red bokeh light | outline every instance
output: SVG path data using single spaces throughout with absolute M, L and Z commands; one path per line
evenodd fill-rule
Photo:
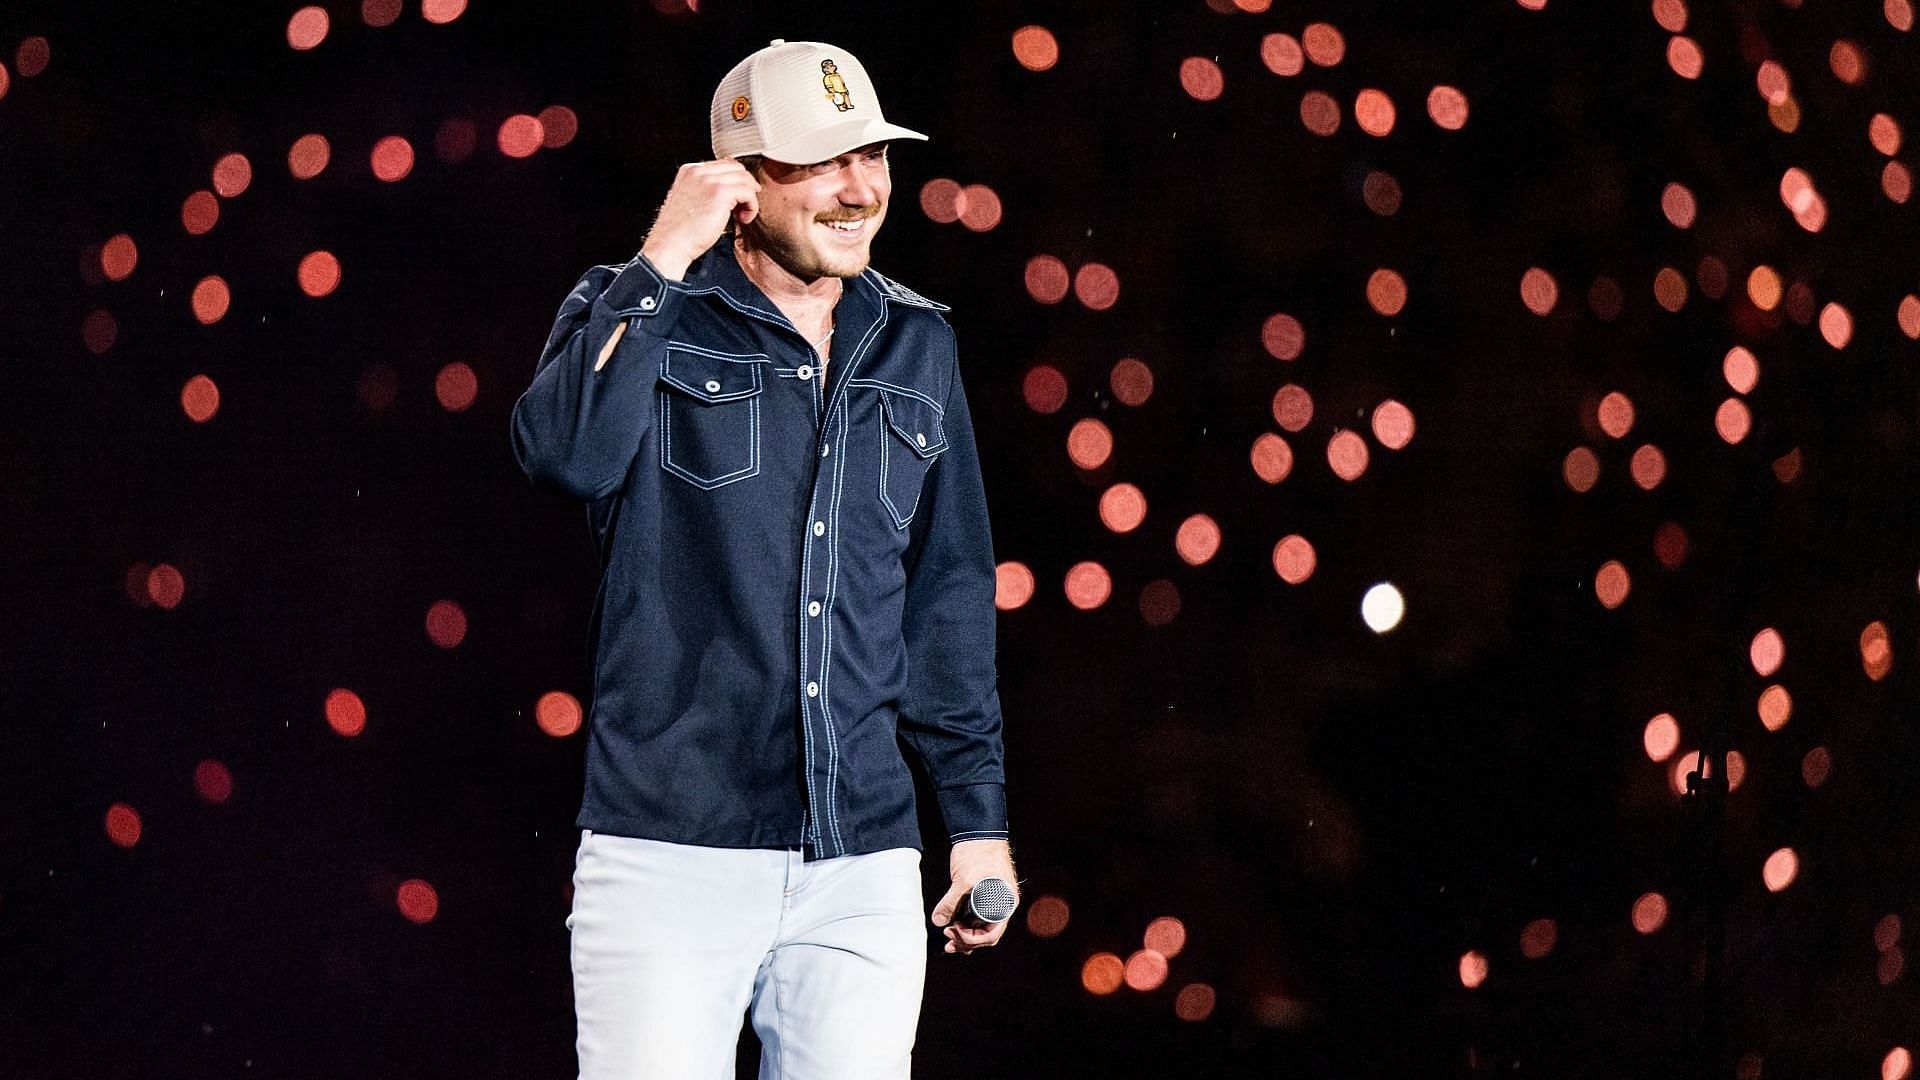
M 1558 294 L 1557 281 L 1550 272 L 1538 267 L 1531 267 L 1523 274 L 1520 291 L 1524 306 L 1535 315 L 1544 316 L 1550 313 L 1557 304 Z
M 1764 678 L 1773 676 L 1783 664 L 1785 655 L 1784 638 L 1778 630 L 1770 627 L 1759 631 L 1750 643 L 1749 652 L 1750 663 L 1757 674 Z
M 423 0 L 421 10 L 422 16 L 426 21 L 436 24 L 444 24 L 452 22 L 463 14 L 467 6 L 467 0 Z
M 1304 51 L 1299 41 L 1291 35 L 1283 33 L 1270 33 L 1263 38 L 1260 51 L 1263 64 L 1273 73 L 1283 77 L 1297 75 L 1304 69 L 1305 59 Z
M 1066 404 L 1069 390 L 1065 375 L 1051 365 L 1041 364 L 1029 369 L 1023 381 L 1023 397 L 1028 407 L 1041 414 L 1048 415 L 1056 412 Z
M 329 692 L 324 702 L 324 715 L 330 728 L 343 737 L 356 737 L 364 731 L 367 723 L 367 711 L 361 698 L 353 690 L 338 688 Z
M 1656 763 L 1667 761 L 1678 748 L 1681 732 L 1677 721 L 1671 714 L 1662 712 L 1650 719 L 1643 730 L 1643 746 L 1649 758 Z
M 951 224 L 958 221 L 964 209 L 962 187 L 958 182 L 947 178 L 937 178 L 924 183 L 920 193 L 920 204 L 923 211 L 930 220 L 940 224 Z
M 111 281 L 123 281 L 132 274 L 138 262 L 138 247 L 129 235 L 122 233 L 112 237 L 103 244 L 100 253 L 100 265 L 105 276 Z
M 1062 300 L 1069 290 L 1071 279 L 1064 262 L 1054 256 L 1041 254 L 1033 257 L 1026 264 L 1024 276 L 1026 289 L 1031 297 L 1042 304 L 1054 304 Z
M 329 141 L 323 136 L 316 133 L 309 133 L 295 140 L 288 152 L 288 166 L 292 177 L 301 180 L 312 179 L 320 174 L 330 162 L 331 150 Z
M 236 152 L 225 155 L 216 162 L 212 172 L 212 188 L 218 195 L 228 198 L 237 197 L 249 187 L 252 177 L 251 163 L 244 155 Z
M 1605 434 L 1616 439 L 1624 438 L 1631 430 L 1636 418 L 1636 410 L 1630 398 L 1625 393 L 1611 392 L 1604 396 L 1598 404 L 1596 412 L 1597 424 Z
M 1271 433 L 1264 433 L 1256 438 L 1250 454 L 1253 470 L 1260 479 L 1269 484 L 1277 484 L 1286 478 L 1293 466 L 1293 452 L 1283 438 Z
M 1296 433 L 1304 429 L 1311 421 L 1314 409 L 1312 397 L 1306 389 L 1295 384 L 1285 384 L 1277 390 L 1273 399 L 1271 409 L 1276 422 L 1283 430 Z
M 1213 1012 L 1216 1006 L 1217 994 L 1210 985 L 1203 983 L 1193 983 L 1183 987 L 1176 997 L 1175 1004 L 1175 1013 L 1179 1019 L 1189 1022 L 1198 1022 L 1206 1020 Z
M 1785 727 L 1790 721 L 1793 704 L 1790 692 L 1783 685 L 1773 684 L 1762 690 L 1757 702 L 1756 710 L 1763 726 L 1769 731 L 1777 731 Z
M 1631 591 L 1631 578 L 1625 566 L 1618 561 L 1609 561 L 1601 566 L 1595 575 L 1594 586 L 1595 594 L 1602 606 L 1610 610 L 1618 608 L 1624 603 Z
M 219 217 L 219 206 L 217 198 L 211 191 L 199 190 L 189 195 L 183 202 L 181 212 L 182 227 L 191 235 L 204 235 L 214 227 Z
M 1108 266 L 1098 263 L 1086 263 L 1075 273 L 1073 287 L 1076 297 L 1088 308 L 1094 310 L 1108 310 L 1117 303 L 1120 285 L 1117 274 Z
M 1414 416 L 1409 408 L 1396 400 L 1389 399 L 1376 406 L 1372 416 L 1372 430 L 1377 440 L 1387 449 L 1396 450 L 1404 449 L 1414 436 L 1416 430 Z
M 450 600 L 440 600 L 431 605 L 425 620 L 426 631 L 433 643 L 443 649 L 452 649 L 461 644 L 466 636 L 468 625 L 466 614 L 460 605 Z
M 1127 961 L 1124 970 L 1124 978 L 1127 986 L 1135 991 L 1148 992 L 1157 989 L 1165 983 L 1169 969 L 1167 958 L 1152 949 L 1137 950 Z
M 584 720 L 584 710 L 578 698 L 564 691 L 551 691 L 542 695 L 536 702 L 535 713 L 536 724 L 543 733 L 556 738 L 569 737 L 579 730 Z
M 107 836 L 112 843 L 123 848 L 130 848 L 137 844 L 143 832 L 142 818 L 135 809 L 125 803 L 113 803 L 105 814 L 104 825 Z
M 1437 84 L 1429 93 L 1427 103 L 1429 116 L 1436 125 L 1445 130 L 1456 131 L 1463 128 L 1469 117 L 1469 102 L 1464 93 L 1455 87 Z
M 1637 448 L 1630 461 L 1630 472 L 1637 486 L 1650 492 L 1663 482 L 1667 473 L 1667 461 L 1665 455 L 1657 446 L 1647 444 Z
M 1110 458 L 1114 443 L 1111 431 L 1103 422 L 1091 417 L 1076 422 L 1069 432 L 1067 443 L 1069 457 L 1077 467 L 1086 470 L 1097 469 Z
M 1045 27 L 1037 25 L 1029 25 L 1015 31 L 1011 39 L 1012 51 L 1018 63 L 1028 70 L 1037 72 L 1051 69 L 1059 61 L 1059 45 L 1053 33 Z
M 1161 916 L 1149 923 L 1143 938 L 1143 947 L 1161 954 L 1166 960 L 1177 956 L 1184 948 L 1187 938 L 1187 931 L 1183 921 L 1174 916 Z
M 330 23 L 327 11 L 320 6 L 308 6 L 297 10 L 289 20 L 286 31 L 287 40 L 292 49 L 304 51 L 317 47 L 327 35 Z
M 231 796 L 233 789 L 233 777 L 227 766 L 217 760 L 207 759 L 198 763 L 194 773 L 194 785 L 196 793 L 204 802 L 217 805 L 225 803 Z
M 1398 314 L 1403 310 L 1408 298 L 1408 290 L 1404 278 L 1394 270 L 1383 268 L 1374 271 L 1368 280 L 1366 294 L 1370 305 L 1379 314 L 1390 317 Z
M 1109 386 L 1115 398 L 1123 404 L 1136 407 L 1144 404 L 1151 396 L 1154 386 L 1154 377 L 1152 371 L 1145 363 L 1133 358 L 1122 358 L 1111 370 L 1109 377 Z
M 1563 462 L 1562 471 L 1563 477 L 1570 489 L 1580 493 L 1589 492 L 1597 483 L 1600 471 L 1600 463 L 1596 454 L 1588 447 L 1578 447 L 1568 453 Z
M 1181 559 L 1191 565 L 1202 565 L 1211 560 L 1218 552 L 1222 539 L 1221 531 L 1214 519 L 1204 514 L 1195 514 L 1184 520 L 1178 528 L 1175 540 L 1176 551 Z
M 1782 848 L 1773 852 L 1766 860 L 1762 869 L 1763 882 L 1770 892 L 1780 892 L 1792 885 L 1797 878 L 1800 867 L 1798 856 L 1792 848 Z
M 1268 353 L 1277 360 L 1292 361 L 1298 358 L 1303 351 L 1306 337 L 1304 328 L 1298 319 L 1289 314 L 1278 313 L 1268 317 L 1263 324 L 1261 334 L 1262 343 Z
M 410 142 L 401 136 L 392 135 L 381 138 L 374 146 L 370 154 L 371 169 L 376 178 L 386 182 L 397 182 L 410 174 L 414 165 L 415 155 Z
M 995 607 L 1000 610 L 1015 610 L 1025 605 L 1031 598 L 1035 590 L 1035 578 L 1032 572 L 1024 563 L 1008 561 L 996 565 L 996 584 Z
M 1109 995 L 1120 989 L 1124 981 L 1127 965 L 1114 953 L 1102 952 L 1089 957 L 1082 967 L 1081 980 L 1083 987 L 1089 992 L 1096 995 Z
M 451 412 L 462 412 L 473 404 L 477 396 L 478 387 L 477 376 L 472 367 L 462 362 L 454 362 L 444 365 L 435 376 L 435 397 L 441 406 Z
M 563 105 L 551 105 L 541 110 L 536 118 L 542 133 L 542 146 L 547 149 L 559 149 L 568 145 L 576 138 L 579 128 L 578 116 L 573 109 Z
M 219 410 L 221 398 L 217 385 L 211 378 L 202 373 L 190 378 L 184 385 L 180 397 L 181 407 L 189 419 L 196 423 L 204 423 L 212 419 Z
M 1079 610 L 1091 610 L 1101 606 L 1110 598 L 1112 587 L 1111 579 L 1105 568 L 1097 562 L 1083 561 L 1070 568 L 1064 580 L 1065 593 L 1070 604 Z
M 161 563 L 152 567 L 147 573 L 144 584 L 147 599 L 154 605 L 164 610 L 174 610 L 184 599 L 185 584 L 183 574 L 170 564 Z
M 337 258 L 329 251 L 319 250 L 310 253 L 301 260 L 296 274 L 301 289 L 306 295 L 316 298 L 327 296 L 336 290 L 341 279 L 341 267 Z
M 1204 57 L 1192 56 L 1183 60 L 1179 70 L 1179 79 L 1182 87 L 1189 96 L 1200 101 L 1214 101 L 1222 95 L 1224 88 L 1224 78 L 1219 65 Z
M 1170 580 L 1158 579 L 1143 586 L 1139 600 L 1139 608 L 1144 621 L 1155 627 L 1168 625 L 1178 616 L 1181 606 L 1181 600 L 1178 588 Z
M 1458 967 L 1459 978 L 1463 986 L 1469 989 L 1475 989 L 1483 985 L 1490 971 L 1487 957 L 1475 949 L 1460 956 Z
M 537 117 L 526 114 L 515 114 L 503 120 L 497 131 L 496 144 L 501 153 L 510 158 L 523 159 L 531 156 L 545 144 L 546 136 L 542 123 Z
M 1521 952 L 1526 958 L 1535 960 L 1542 959 L 1551 954 L 1557 944 L 1558 934 L 1557 924 L 1554 919 L 1543 918 L 1530 921 L 1523 929 L 1521 936 Z
M 1665 926 L 1669 913 L 1669 904 L 1665 897 L 1657 892 L 1649 892 L 1641 895 L 1635 902 L 1632 911 L 1632 923 L 1635 930 L 1642 934 L 1651 935 Z
M 1058 896 L 1048 895 L 1035 900 L 1027 909 L 1027 927 L 1034 936 L 1045 939 L 1056 937 L 1067 928 L 1070 918 L 1070 908 L 1066 900 Z
M 1327 458 L 1329 465 L 1336 476 L 1345 481 L 1353 481 L 1363 475 L 1369 464 L 1370 455 L 1366 442 L 1357 432 L 1343 430 L 1335 433 L 1328 443 Z
M 1001 223 L 1003 215 L 1003 206 L 999 194 L 985 184 L 968 184 L 962 190 L 960 222 L 968 230 L 978 232 L 990 231 Z
M 431 921 L 437 916 L 440 904 L 436 890 L 426 881 L 419 879 L 410 879 L 397 886 L 395 898 L 397 907 L 404 918 L 417 925 L 423 925 Z
M 1099 501 L 1099 515 L 1103 524 L 1116 533 L 1130 533 L 1142 523 L 1147 511 L 1147 502 L 1144 495 L 1136 485 L 1126 483 L 1112 485 L 1103 493 Z
M 1317 567 L 1317 553 L 1309 541 L 1299 535 L 1290 535 L 1277 542 L 1272 555 L 1272 562 L 1277 575 L 1288 584 L 1299 585 L 1311 577 Z
M 1301 36 L 1302 44 L 1308 59 L 1318 66 L 1327 67 L 1338 65 L 1344 59 L 1346 47 L 1343 35 L 1335 26 L 1323 22 L 1315 22 L 1306 26 Z
M 1376 137 L 1383 137 L 1391 133 L 1396 121 L 1396 110 L 1390 97 L 1385 92 L 1369 88 L 1361 90 L 1355 99 L 1354 110 L 1357 125 L 1365 132 Z

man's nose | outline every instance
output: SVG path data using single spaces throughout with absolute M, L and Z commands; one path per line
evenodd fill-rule
M 846 167 L 846 180 L 840 198 L 842 205 L 864 207 L 874 206 L 878 200 L 876 189 L 870 178 L 866 176 L 859 164 L 855 163 Z

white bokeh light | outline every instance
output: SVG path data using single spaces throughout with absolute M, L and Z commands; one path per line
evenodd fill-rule
M 1404 600 L 1399 590 L 1390 583 L 1383 582 L 1370 588 L 1364 596 L 1361 607 L 1362 616 L 1367 625 L 1377 633 L 1384 634 L 1394 629 L 1400 622 L 1405 612 Z

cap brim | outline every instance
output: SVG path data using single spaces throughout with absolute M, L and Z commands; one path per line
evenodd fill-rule
M 864 118 L 846 121 L 764 149 L 760 155 L 781 163 L 802 165 L 825 161 L 868 144 L 905 139 L 925 141 L 929 138 L 924 134 L 880 120 Z

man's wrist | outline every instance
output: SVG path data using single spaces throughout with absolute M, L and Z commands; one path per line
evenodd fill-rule
M 677 282 L 682 281 L 693 260 L 672 249 L 669 245 L 649 237 L 640 250 L 640 254 L 645 257 L 659 275 L 665 279 Z

